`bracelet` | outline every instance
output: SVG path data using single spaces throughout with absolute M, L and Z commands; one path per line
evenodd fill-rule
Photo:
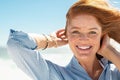
M 46 35 L 45 34 L 41 34 L 46 38 L 46 44 L 44 48 L 41 50 L 45 50 L 48 46 L 48 39 Z
M 50 37 L 55 44 L 54 47 L 58 47 L 57 41 L 56 41 L 54 36 L 50 35 Z

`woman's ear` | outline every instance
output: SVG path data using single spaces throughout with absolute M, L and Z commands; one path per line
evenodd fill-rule
M 67 39 L 65 31 L 65 29 L 61 29 L 57 31 L 56 34 L 58 38 L 63 39 Z

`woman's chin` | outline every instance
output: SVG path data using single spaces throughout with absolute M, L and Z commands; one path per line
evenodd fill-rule
M 90 57 L 95 56 L 95 54 L 92 50 L 92 49 L 88 50 L 78 50 L 77 53 L 76 53 L 79 58 L 82 58 L 84 59 L 87 58 L 85 59 L 89 58 L 90 60 Z
M 90 56 L 92 54 L 93 48 L 85 49 L 81 49 L 77 48 L 76 50 L 78 55 L 79 53 L 79 56 Z

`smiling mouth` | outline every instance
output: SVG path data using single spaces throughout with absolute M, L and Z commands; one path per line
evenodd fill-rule
M 80 50 L 87 51 L 85 50 L 89 50 L 93 47 L 91 46 L 77 46 L 79 45 L 75 46 Z

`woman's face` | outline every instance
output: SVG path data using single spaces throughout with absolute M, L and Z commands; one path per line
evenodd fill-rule
M 102 32 L 101 26 L 99 24 L 94 16 L 89 15 L 85 14 L 80 14 L 82 15 L 79 15 L 73 18 L 68 22 L 67 31 L 67 36 L 69 45 L 73 52 L 76 58 L 86 58 L 95 57 L 96 53 L 100 47 L 100 43 Z

